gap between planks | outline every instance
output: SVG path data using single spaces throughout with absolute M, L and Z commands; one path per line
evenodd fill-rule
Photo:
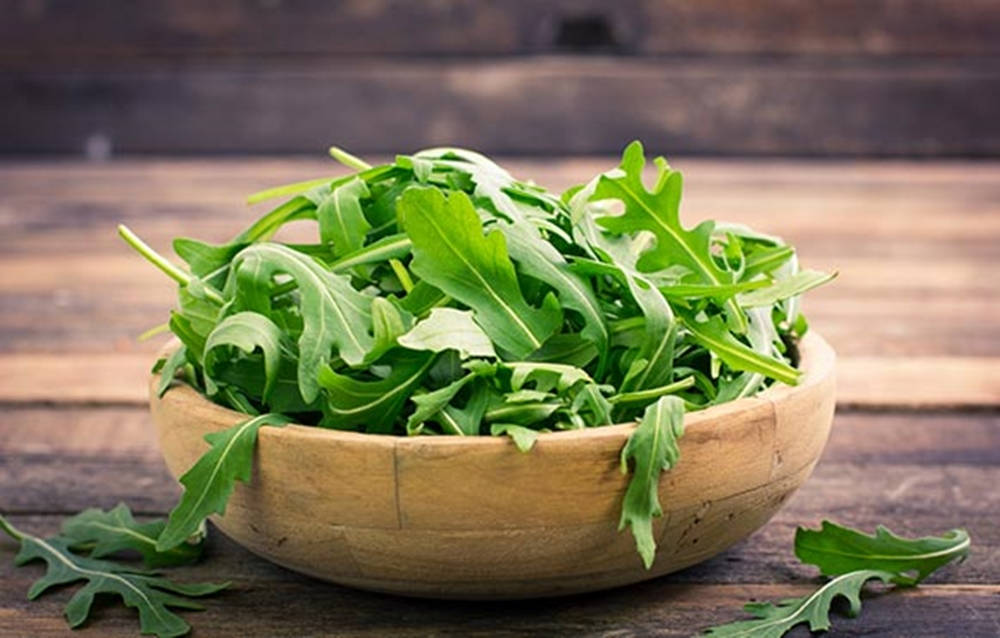
M 1000 357 L 917 357 L 843 357 L 838 362 L 838 407 L 842 409 L 991 409 L 1000 407 Z M 0 403 L 16 405 L 33 404 L 60 405 L 144 405 L 147 401 L 147 383 L 154 356 L 147 353 L 12 353 L 0 354 Z

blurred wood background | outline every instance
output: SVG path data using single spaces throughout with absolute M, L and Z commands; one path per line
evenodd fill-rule
M 746 0 L 510 1 L 506 2 L 371 0 L 324 2 L 320 0 L 0 0 L 0 153 L 64 153 L 104 157 L 113 153 L 318 153 L 334 142 L 361 152 L 390 152 L 451 143 L 508 154 L 615 153 L 631 138 L 642 138 L 650 148 L 669 153 L 819 156 L 997 156 L 1000 152 L 1000 3 L 995 0 L 779 0 L 763 4 Z

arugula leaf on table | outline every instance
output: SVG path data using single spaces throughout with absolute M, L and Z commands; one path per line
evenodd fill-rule
M 422 278 L 473 309 L 476 320 L 496 344 L 516 357 L 523 357 L 536 350 L 557 330 L 562 320 L 562 312 L 554 295 L 547 295 L 540 310 L 530 306 L 523 296 L 501 232 L 494 230 L 484 236 L 481 223 L 470 199 L 462 192 L 453 192 L 447 199 L 438 189 L 413 187 L 403 193 L 397 206 L 407 232 L 413 242 L 412 270 Z
M 744 610 L 756 617 L 751 620 L 743 620 L 707 629 L 705 634 L 719 638 L 779 638 L 799 624 L 807 623 L 810 631 L 828 631 L 831 625 L 829 616 L 834 600 L 839 597 L 846 599 L 849 605 L 848 613 L 850 617 L 858 616 L 861 609 L 860 592 L 867 581 L 877 579 L 889 584 L 893 577 L 893 573 L 876 570 L 863 570 L 846 573 L 831 580 L 808 596 L 783 600 L 776 605 L 768 602 L 752 602 L 745 605 Z
M 88 551 L 90 558 L 102 558 L 126 550 L 138 552 L 148 567 L 155 568 L 187 564 L 197 561 L 201 557 L 205 535 L 203 527 L 181 544 L 164 551 L 156 550 L 157 540 L 166 525 L 166 520 L 158 519 L 142 523 L 136 522 L 128 507 L 124 503 L 120 503 L 107 512 L 96 508 L 87 509 L 64 521 L 62 525 L 61 535 L 74 551 Z
M 623 501 L 619 529 L 630 526 L 640 555 L 647 569 L 651 567 L 655 558 L 656 545 L 652 532 L 652 518 L 662 516 L 662 510 L 659 500 L 659 481 L 661 473 L 673 467 L 680 458 L 678 442 L 683 433 L 684 404 L 678 397 L 664 396 L 646 408 L 643 416 L 631 434 L 621 453 L 621 470 L 627 474 L 629 461 L 633 461 L 634 467 Z
M 795 545 L 796 556 L 804 563 L 817 566 L 825 576 L 831 576 L 861 569 L 877 569 L 894 573 L 893 582 L 904 585 L 915 585 L 941 567 L 955 560 L 964 560 L 967 556 L 972 541 L 964 529 L 951 530 L 943 535 L 909 539 L 894 534 L 884 526 L 878 526 L 873 536 L 824 520 L 819 531 L 801 527 L 796 530 Z
M 812 593 L 806 596 L 781 601 L 777 604 L 754 602 L 746 605 L 745 610 L 756 617 L 706 629 L 707 635 L 723 638 L 779 638 L 799 624 L 808 623 L 810 631 L 824 631 L 830 628 L 829 614 L 833 601 L 840 596 L 849 602 L 848 616 L 856 617 L 861 609 L 860 595 L 865 582 L 874 579 L 901 587 L 915 586 L 934 571 L 955 560 L 962 560 L 967 556 L 971 541 L 966 530 L 955 529 L 941 536 L 909 539 L 898 536 L 880 526 L 872 536 L 824 520 L 819 530 L 798 527 L 795 540 L 795 554 L 805 563 L 818 566 L 823 574 L 833 578 Z
M 46 573 L 33 583 L 28 592 L 28 600 L 34 600 L 53 587 L 83 581 L 87 583 L 75 592 L 65 607 L 66 620 L 71 628 L 78 628 L 88 619 L 95 596 L 102 594 L 119 596 L 125 605 L 138 610 L 141 634 L 154 634 L 160 638 L 172 638 L 185 635 L 190 631 L 190 626 L 169 608 L 200 610 L 204 607 L 191 599 L 216 593 L 228 587 L 229 583 L 175 583 L 152 572 L 137 571 L 109 561 L 81 556 L 70 550 L 72 540 L 59 536 L 46 539 L 21 531 L 0 515 L 0 528 L 20 543 L 20 550 L 14 559 L 15 565 L 20 566 L 35 560 L 43 560 L 47 566 Z
M 170 513 L 167 524 L 157 540 L 156 550 L 162 552 L 179 546 L 197 531 L 207 517 L 213 513 L 224 514 L 227 503 L 237 480 L 244 482 L 250 481 L 254 449 L 256 445 L 258 431 L 263 426 L 282 427 L 291 420 L 279 414 L 263 414 L 235 425 L 228 429 L 210 433 L 204 437 L 211 447 L 179 480 L 185 489 L 180 501 Z

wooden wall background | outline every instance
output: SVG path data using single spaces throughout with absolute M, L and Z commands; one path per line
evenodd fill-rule
M 614 153 L 633 137 L 669 153 L 829 156 L 1000 156 L 1000 1 L 996 0 L 659 0 L 514 0 L 490 2 L 467 0 L 0 0 L 0 153 L 250 153 L 320 152 L 333 142 L 361 152 L 397 151 L 438 144 L 458 144 L 509 154 Z

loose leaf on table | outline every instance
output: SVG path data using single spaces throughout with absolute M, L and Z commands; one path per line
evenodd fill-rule
M 371 334 L 371 298 L 354 289 L 347 276 L 334 274 L 312 259 L 281 245 L 270 243 L 259 243 L 251 246 L 237 255 L 227 287 L 227 295 L 235 294 L 240 307 L 264 314 L 270 314 L 273 277 L 280 273 L 288 275 L 297 282 L 301 300 L 300 305 L 304 329 L 298 340 L 300 389 L 304 400 L 309 403 L 316 397 L 319 387 L 316 377 L 320 368 L 330 360 L 332 348 L 336 347 L 340 357 L 351 366 L 360 364 L 374 343 Z
M 629 437 L 621 453 L 622 472 L 627 473 L 629 461 L 633 461 L 633 472 L 623 500 L 619 529 L 630 526 L 640 555 L 647 569 L 651 567 L 655 558 L 656 545 L 652 532 L 652 518 L 662 516 L 662 510 L 659 500 L 659 480 L 662 472 L 671 468 L 677 463 L 680 455 L 678 442 L 683 433 L 684 402 L 680 399 L 672 396 L 663 396 L 646 408 L 642 418 Z
M 715 222 L 705 221 L 691 230 L 684 229 L 678 217 L 682 186 L 681 173 L 669 169 L 662 157 L 656 160 L 657 180 L 653 190 L 647 191 L 642 181 L 642 175 L 646 162 L 641 142 L 634 141 L 625 149 L 619 168 L 601 175 L 593 196 L 593 200 L 616 199 L 625 203 L 625 212 L 621 215 L 607 215 L 596 220 L 600 225 L 616 233 L 632 233 L 643 230 L 652 232 L 656 238 L 656 246 L 642 254 L 637 265 L 640 271 L 658 270 L 676 263 L 682 264 L 707 284 L 716 285 L 733 283 L 732 275 L 718 266 L 713 259 L 710 244 Z M 744 332 L 747 323 L 738 304 L 731 298 L 725 301 L 727 315 L 737 332 Z
M 756 617 L 750 620 L 743 620 L 707 629 L 705 634 L 719 638 L 779 638 L 799 624 L 807 622 L 811 632 L 830 630 L 831 622 L 829 616 L 834 600 L 841 596 L 849 602 L 848 616 L 855 617 L 861 612 L 860 594 L 865 583 L 874 578 L 888 584 L 893 580 L 894 573 L 871 569 L 846 573 L 836 577 L 808 596 L 779 601 L 777 605 L 767 602 L 753 602 L 745 605 L 744 610 Z
M 200 610 L 204 607 L 190 598 L 214 594 L 227 587 L 229 583 L 175 583 L 152 572 L 135 571 L 114 562 L 81 556 L 70 550 L 71 540 L 58 536 L 45 539 L 20 531 L 0 515 L 0 528 L 20 543 L 20 550 L 15 559 L 15 565 L 20 566 L 34 560 L 43 560 L 47 565 L 46 573 L 32 584 L 28 592 L 29 601 L 39 597 L 52 587 L 82 581 L 87 583 L 75 592 L 65 607 L 66 620 L 71 628 L 79 627 L 88 619 L 95 596 L 108 594 L 119 596 L 125 605 L 138 610 L 141 634 L 153 634 L 161 638 L 171 638 L 187 634 L 191 627 L 169 608 Z
M 291 420 L 279 414 L 264 414 L 242 422 L 227 429 L 207 434 L 205 439 L 211 447 L 179 480 L 185 489 L 179 503 L 170 513 L 167 524 L 157 541 L 156 549 L 161 552 L 179 546 L 198 530 L 203 521 L 213 513 L 224 514 L 227 502 L 234 489 L 236 480 L 246 482 L 250 480 L 253 457 L 259 429 L 263 426 L 282 427 Z
M 397 338 L 398 344 L 408 349 L 441 352 L 451 349 L 458 351 L 461 358 L 466 359 L 470 357 L 496 357 L 492 342 L 483 330 L 474 320 L 471 312 L 448 308 L 434 308 L 426 319 L 421 320 L 411 330 Z
M 390 372 L 382 379 L 368 381 L 360 380 L 334 371 L 328 366 L 321 369 L 318 378 L 319 385 L 327 391 L 322 426 L 340 429 L 350 429 L 361 425 L 365 425 L 365 431 L 373 433 L 388 433 L 400 413 L 407 398 L 424 378 L 436 358 L 432 353 L 407 351 L 403 349 L 397 349 L 386 356 L 385 364 L 391 366 Z
M 963 560 L 968 554 L 971 542 L 968 532 L 962 529 L 951 530 L 943 535 L 909 539 L 898 536 L 885 527 L 879 525 L 874 535 L 867 535 L 859 531 L 844 527 L 830 521 L 823 521 L 819 530 L 798 527 L 795 539 L 795 554 L 802 562 L 818 566 L 824 575 L 831 576 L 862 569 L 875 569 L 892 572 L 896 583 L 906 585 L 918 583 L 939 568 L 955 560 Z
M 481 222 L 468 196 L 460 192 L 453 192 L 447 199 L 438 189 L 413 187 L 405 191 L 399 200 L 398 209 L 406 231 L 413 243 L 412 271 L 448 295 L 470 307 L 475 313 L 476 320 L 496 344 L 516 357 L 524 357 L 541 346 L 558 328 L 563 320 L 556 296 L 547 294 L 541 308 L 533 308 L 524 299 L 502 233 L 495 230 L 484 236 Z
M 193 563 L 201 556 L 205 534 L 203 528 L 198 530 L 186 542 L 161 552 L 156 549 L 157 539 L 166 526 L 166 519 L 158 519 L 143 523 L 136 522 L 131 512 L 123 502 L 107 512 L 94 508 L 85 510 L 63 522 L 61 536 L 68 541 L 71 548 L 76 551 L 87 550 L 91 558 L 101 558 L 123 551 L 138 551 L 147 567 L 155 568 Z

